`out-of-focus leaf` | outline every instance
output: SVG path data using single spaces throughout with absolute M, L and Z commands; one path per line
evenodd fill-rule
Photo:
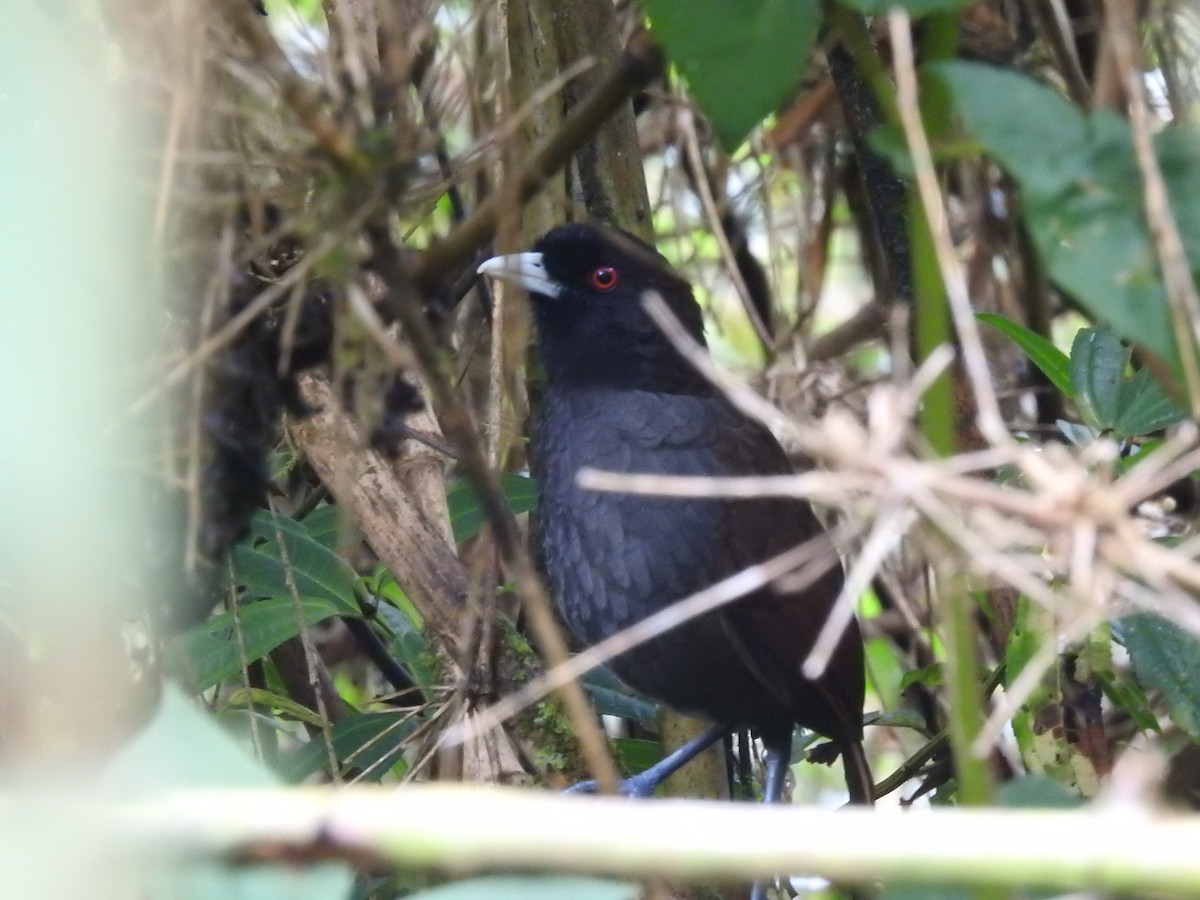
M 1200 739 L 1200 640 L 1174 624 L 1154 614 L 1142 613 L 1123 617 L 1115 630 L 1128 650 L 1135 676 L 1142 684 L 1163 691 L 1172 721 L 1195 739 Z
M 727 152 L 733 152 L 759 122 L 786 100 L 799 84 L 822 20 L 820 3 L 815 0 L 646 0 L 643 6 L 650 19 L 653 32 L 681 73 Z
M 1098 438 L 1099 433 L 1095 428 L 1081 423 L 1065 421 L 1060 419 L 1055 421 L 1055 426 L 1062 435 L 1072 444 L 1078 447 L 1088 446 Z
M 261 787 L 277 785 L 277 778 L 259 764 L 192 701 L 169 684 L 163 691 L 158 709 L 148 725 L 111 760 L 102 776 L 102 786 L 126 798 L 138 792 L 173 787 Z M 163 852 L 160 865 L 148 872 L 142 885 L 129 896 L 173 898 L 180 900 L 226 900 L 251 897 L 255 900 L 344 900 L 351 888 L 354 873 L 342 863 L 323 863 L 302 867 L 224 863 L 219 861 L 179 859 L 175 854 Z
M 1200 210 L 1187 199 L 1196 197 L 1200 191 L 1200 129 L 1192 122 L 1175 124 L 1156 133 L 1154 137 L 1155 148 L 1171 201 L 1172 210 L 1194 274 L 1200 262 Z
M 902 703 L 900 683 L 906 668 L 906 663 L 901 659 L 896 647 L 890 638 L 874 637 L 866 640 L 865 645 L 866 669 L 868 677 L 868 689 L 872 695 L 878 697 L 882 708 L 887 709 L 897 708 Z M 863 609 L 864 618 L 872 615 Z
M 461 479 L 452 486 L 447 497 L 452 531 L 456 542 L 462 542 L 479 533 L 486 521 L 475 492 L 467 480 Z M 515 473 L 506 473 L 501 476 L 501 488 L 514 515 L 532 510 L 537 504 L 537 484 L 531 477 Z
M 1109 702 L 1129 714 L 1139 729 L 1157 733 L 1162 732 L 1158 718 L 1141 688 L 1130 678 L 1117 677 L 1114 673 L 1102 673 L 1099 679 L 1102 690 Z
M 279 598 L 256 601 L 239 607 L 237 619 L 242 630 L 241 646 L 234 630 L 234 615 L 228 611 L 212 617 L 168 643 L 167 656 L 171 669 L 195 692 L 203 691 L 220 683 L 238 673 L 242 667 L 242 647 L 248 662 L 258 660 L 306 627 L 343 612 L 336 604 L 326 599 L 303 598 L 299 601 L 300 615 L 297 617 L 296 604 L 290 599 Z
M 1050 278 L 1101 320 L 1178 370 L 1178 354 L 1164 289 L 1144 215 L 1142 189 L 1128 122 L 1103 110 L 1086 116 L 1059 93 L 1026 75 L 973 62 L 953 61 L 936 63 L 925 68 L 931 81 L 945 87 L 965 127 L 1020 184 L 1022 214 Z M 1171 196 L 1193 196 L 1197 177 L 1187 162 L 1197 154 L 1183 140 L 1163 134 L 1156 139 L 1160 147 L 1171 148 L 1182 162 L 1172 168 Z M 1187 242 L 1200 244 L 1200 218 L 1189 210 Z
M 1000 805 L 1011 808 L 1038 808 L 1053 809 L 1074 808 L 1082 805 L 1084 801 L 1079 795 L 1069 790 L 1057 781 L 1045 775 L 1037 774 L 1027 774 L 1007 782 L 998 789 L 997 796 Z
M 1086 328 L 1078 332 L 1073 342 L 1070 357 L 1071 381 L 1076 393 L 1076 398 L 1089 422 L 1103 429 L 1111 429 L 1117 420 L 1120 391 L 1129 354 L 1116 334 L 1106 329 Z
M 1075 391 L 1071 381 L 1069 357 L 1043 336 L 1001 315 L 988 313 L 977 313 L 976 318 L 1000 331 L 1016 343 L 1026 355 L 1047 377 L 1055 387 L 1067 397 L 1074 397 Z
M 935 663 L 930 665 L 910 670 L 903 674 L 900 684 L 900 689 L 903 690 L 915 683 L 931 685 L 940 685 L 943 681 L 943 674 L 941 664 Z
M 879 896 L 880 900 L 972 900 L 976 896 L 975 892 L 966 888 L 951 886 L 927 885 L 895 885 L 885 887 Z
M 1001 786 L 997 797 L 1000 806 L 1010 808 L 1051 809 L 1077 808 L 1083 804 L 1084 800 L 1048 776 L 1036 774 L 1021 776 Z M 953 886 L 917 885 L 897 885 L 884 888 L 879 900 L 971 900 L 978 895 L 974 890 Z M 1014 896 L 1025 898 L 1058 896 L 1054 894 L 1030 891 L 1022 891 Z
M 637 900 L 641 895 L 641 888 L 634 884 L 575 876 L 494 876 L 457 882 L 410 895 L 407 900 L 568 900 Z
M 105 769 L 101 779 L 103 785 L 119 791 L 153 790 L 168 787 L 257 787 L 274 786 L 279 782 L 270 772 L 256 762 L 246 750 L 214 723 L 208 714 L 174 685 L 168 683 L 163 689 L 157 710 L 146 726 L 115 755 Z
M 905 9 L 912 18 L 917 19 L 937 12 L 953 12 L 970 6 L 975 0 L 841 0 L 843 5 L 869 16 L 878 16 L 886 14 L 890 9 L 898 7 Z

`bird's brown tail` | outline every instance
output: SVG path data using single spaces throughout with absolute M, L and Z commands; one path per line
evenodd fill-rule
M 862 805 L 874 805 L 874 783 L 862 742 L 857 740 L 843 744 L 841 749 L 845 775 L 851 803 Z

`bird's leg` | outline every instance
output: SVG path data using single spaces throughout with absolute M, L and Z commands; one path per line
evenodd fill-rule
M 764 754 L 766 765 L 766 782 L 764 790 L 764 803 L 777 803 L 781 801 L 791 752 L 791 732 L 781 739 L 768 741 L 764 740 Z
M 698 736 L 675 750 L 658 763 L 643 772 L 622 781 L 617 792 L 624 796 L 644 798 L 653 796 L 658 786 L 665 780 L 718 740 L 723 737 L 727 729 L 721 726 L 713 726 Z M 596 781 L 585 781 L 568 788 L 565 793 L 590 793 L 596 791 Z
M 766 765 L 766 782 L 764 790 L 764 803 L 777 803 L 781 801 L 791 752 L 791 731 L 789 730 L 783 737 L 764 738 L 764 754 Z M 769 882 L 759 881 L 754 884 L 751 894 L 751 900 L 766 900 L 766 893 Z

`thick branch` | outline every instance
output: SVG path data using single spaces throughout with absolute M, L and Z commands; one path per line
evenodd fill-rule
M 1200 820 L 1120 805 L 1075 811 L 843 809 L 835 811 L 703 801 L 632 802 L 626 799 L 566 796 L 498 788 L 410 785 L 400 787 L 177 792 L 102 810 L 87 820 L 115 824 L 115 834 L 160 860 L 164 854 L 205 855 L 229 859 L 316 860 L 333 857 L 394 867 L 437 867 L 459 871 L 487 869 L 585 871 L 632 877 L 659 875 L 685 879 L 757 878 L 780 872 L 805 872 L 843 882 L 889 879 L 910 883 L 1044 887 L 1066 891 L 1095 890 L 1200 894 Z M 75 803 L 69 811 L 76 821 L 81 813 Z
M 468 576 L 443 530 L 447 520 L 440 462 L 423 462 L 420 452 L 397 465 L 410 473 L 406 480 L 384 456 L 368 448 L 353 419 L 340 411 L 327 379 L 308 374 L 300 379 L 304 399 L 318 412 L 290 423 L 290 430 L 316 472 L 382 562 L 403 587 L 424 618 L 433 638 L 450 659 L 458 659 L 457 647 L 468 588 Z

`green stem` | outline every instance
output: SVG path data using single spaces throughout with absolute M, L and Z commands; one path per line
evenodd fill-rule
M 924 17 L 921 21 L 922 26 L 919 46 L 918 59 L 924 62 L 932 62 L 937 60 L 952 59 L 957 55 L 961 31 L 958 14 L 953 12 L 941 12 Z
M 915 183 L 908 188 L 914 303 L 914 344 L 918 363 L 924 362 L 937 347 L 953 343 L 953 327 L 944 284 L 937 260 L 927 216 Z M 958 445 L 953 373 L 948 369 L 934 381 L 924 395 L 920 413 L 921 431 L 930 448 L 937 456 L 948 457 L 955 453 Z
M 986 762 L 973 756 L 971 746 L 983 723 L 976 631 L 967 579 L 947 554 L 943 554 L 939 583 L 939 614 L 946 654 L 948 692 L 951 710 L 948 731 L 962 805 L 985 805 L 992 799 L 992 783 Z M 953 323 L 927 214 L 914 183 L 908 192 L 914 323 L 913 346 L 918 362 L 923 362 L 940 346 L 954 343 Z M 874 92 L 888 124 L 899 124 L 896 91 L 863 18 L 833 2 L 826 6 L 828 22 L 847 47 Z M 959 445 L 953 372 L 946 372 L 934 381 L 924 396 L 919 420 L 923 436 L 934 454 L 945 457 L 955 454 Z M 922 21 L 921 58 L 927 62 L 955 57 L 961 32 L 958 17 L 954 12 L 931 15 Z M 924 126 L 934 143 L 952 134 L 951 105 L 928 88 L 920 95 Z
M 949 563 L 950 555 L 939 555 L 944 561 L 938 582 L 939 616 L 946 655 L 948 697 L 950 709 L 948 728 L 958 783 L 958 802 L 968 806 L 987 805 L 993 800 L 993 785 L 987 762 L 975 755 L 971 748 L 983 725 L 977 633 L 968 579 L 958 565 Z M 937 347 L 954 341 L 953 326 L 941 270 L 938 264 L 928 217 L 915 186 L 910 188 L 917 355 L 922 362 Z M 922 432 L 935 453 L 947 457 L 959 448 L 953 371 L 939 377 L 924 397 L 921 418 Z M 941 13 L 924 18 L 919 57 L 927 63 L 956 56 L 960 30 L 957 13 Z M 922 122 L 934 146 L 952 133 L 951 105 L 927 84 L 921 94 Z
M 948 730 L 958 784 L 958 799 L 961 804 L 969 806 L 987 805 L 993 801 L 993 784 L 987 761 L 976 756 L 971 747 L 984 725 L 980 686 L 980 673 L 978 647 L 973 605 L 967 580 L 956 563 L 948 564 L 939 585 L 939 609 L 946 654 L 946 680 L 949 708 Z

